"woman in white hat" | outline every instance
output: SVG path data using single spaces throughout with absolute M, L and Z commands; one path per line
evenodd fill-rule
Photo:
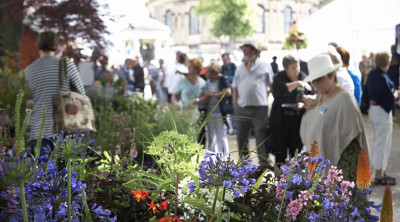
M 331 164 L 343 170 L 343 175 L 346 180 L 356 181 L 356 178 L 358 154 L 361 147 L 368 147 L 366 136 L 363 124 L 362 116 L 359 110 L 358 105 L 353 96 L 342 87 L 337 84 L 336 71 L 339 67 L 333 65 L 331 58 L 327 55 L 318 55 L 308 62 L 309 75 L 304 81 L 311 81 L 315 87 L 318 94 L 314 105 L 305 100 L 305 107 L 307 111 L 303 116 L 300 129 L 300 134 L 304 145 L 309 149 L 314 141 L 318 142 L 319 146 L 319 154 L 330 160 Z

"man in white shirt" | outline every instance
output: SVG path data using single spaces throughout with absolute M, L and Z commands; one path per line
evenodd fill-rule
M 165 73 L 165 80 L 163 84 L 163 87 L 167 89 L 167 97 L 168 103 L 171 103 L 171 96 L 173 92 L 174 94 L 174 89 L 177 82 L 185 76 L 181 75 L 183 74 L 178 72 L 178 69 L 183 66 L 186 61 L 187 57 L 186 54 L 181 52 L 182 51 L 177 51 L 176 54 L 176 60 L 173 64 L 169 64 L 166 68 Z
M 245 41 L 241 48 L 244 54 L 243 63 L 237 68 L 232 85 L 233 91 L 233 103 L 235 110 L 235 115 L 239 117 L 237 121 L 237 139 L 240 155 L 247 155 L 249 152 L 249 147 L 248 142 L 251 130 L 254 129 L 256 140 L 257 152 L 259 156 L 260 163 L 268 161 L 267 160 L 268 155 L 264 144 L 267 137 L 268 111 L 268 88 L 272 83 L 274 74 L 271 65 L 268 63 L 264 62 L 259 58 L 260 50 L 258 50 L 257 43 L 253 41 Z

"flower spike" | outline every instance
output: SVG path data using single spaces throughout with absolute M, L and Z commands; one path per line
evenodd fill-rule
M 392 193 L 391 189 L 389 185 L 387 185 L 384 192 L 383 202 L 382 207 L 380 221 L 383 222 L 393 222 L 393 208 Z
M 358 156 L 357 171 L 356 183 L 358 188 L 362 191 L 369 187 L 371 183 L 371 178 L 370 171 L 369 160 L 368 151 L 364 148 L 363 147 L 360 151 Z
M 311 163 L 311 158 L 315 157 L 318 158 L 318 142 L 316 141 L 315 140 L 311 146 L 311 147 L 309 155 L 308 164 L 308 169 L 312 178 L 312 175 L 314 175 L 315 168 L 317 167 L 318 163 L 316 160 L 314 163 Z

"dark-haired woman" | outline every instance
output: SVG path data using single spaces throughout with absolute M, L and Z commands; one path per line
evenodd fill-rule
M 63 78 L 60 87 L 59 78 L 59 68 L 60 58 L 55 56 L 56 46 L 56 35 L 52 32 L 47 31 L 40 33 L 37 43 L 40 57 L 30 64 L 25 70 L 25 78 L 32 93 L 34 102 L 33 111 L 30 121 L 31 130 L 29 135 L 29 139 L 34 144 L 38 136 L 41 129 L 42 113 L 42 107 L 45 106 L 46 110 L 43 137 L 55 135 L 60 132 L 54 132 L 54 124 L 52 102 L 52 96 L 59 93 L 62 90 L 66 90 L 69 85 L 73 85 L 81 94 L 85 95 L 85 90 L 80 76 L 76 67 L 72 61 L 68 60 L 66 61 L 67 79 Z M 42 138 L 42 147 L 48 145 L 52 147 L 52 142 Z

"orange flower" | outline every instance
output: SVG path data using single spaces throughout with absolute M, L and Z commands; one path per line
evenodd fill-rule
M 315 169 L 317 166 L 318 162 L 316 161 L 315 163 L 311 164 L 311 157 L 318 157 L 318 142 L 316 141 L 315 140 L 311 146 L 310 152 L 309 154 L 308 165 L 308 169 L 310 173 L 311 177 L 314 173 Z
M 160 219 L 157 220 L 160 222 L 176 222 L 174 221 L 179 222 L 183 222 L 176 216 L 174 217 L 164 217 Z
M 380 219 L 381 222 L 393 222 L 393 207 L 392 194 L 391 189 L 389 185 L 387 185 L 385 189 L 384 194 L 381 212 Z
M 356 182 L 357 186 L 360 190 L 364 190 L 368 187 L 370 186 L 371 182 L 370 168 L 369 164 L 369 160 L 368 151 L 364 148 L 362 148 L 359 153 L 358 157 L 357 170 L 357 175 Z
M 168 200 L 163 201 L 160 205 L 160 209 L 162 210 L 166 210 L 168 205 Z
M 146 196 L 148 196 L 148 192 L 146 191 L 141 191 L 139 188 L 138 191 L 131 190 L 132 193 L 136 199 L 137 202 L 140 202 L 140 199 L 145 200 Z
M 153 214 L 157 214 L 155 213 L 159 212 L 157 209 L 158 204 L 154 204 L 154 200 L 153 202 L 152 200 L 150 204 L 146 202 L 147 205 L 151 207 L 148 209 L 152 209 L 153 210 Z

